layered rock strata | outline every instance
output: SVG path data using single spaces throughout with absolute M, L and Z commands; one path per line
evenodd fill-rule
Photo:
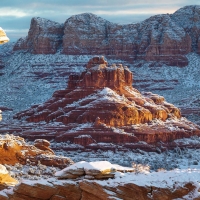
M 18 113 L 15 117 L 17 119 L 25 118 L 28 122 L 36 122 L 44 121 L 50 124 L 51 122 L 64 123 L 64 131 L 57 130 L 50 134 L 51 138 L 58 141 L 69 140 L 85 146 L 95 143 L 101 142 L 126 143 L 134 143 L 141 140 L 150 143 L 155 143 L 160 141 L 167 142 L 172 142 L 173 140 L 194 135 L 199 135 L 200 131 L 198 126 L 182 118 L 179 109 L 173 105 L 165 101 L 164 97 L 148 92 L 142 94 L 137 90 L 132 87 L 132 82 L 133 76 L 127 67 L 119 64 L 108 65 L 103 57 L 93 57 L 86 66 L 87 70 L 80 75 L 70 75 L 68 83 L 68 87 L 64 90 L 57 91 L 53 94 L 52 98 L 43 104 Z M 42 134 L 29 130 L 23 133 L 24 136 L 31 138 Z M 48 131 L 44 134 L 48 137 Z
M 187 6 L 180 9 L 173 14 L 166 14 L 153 16 L 142 22 L 134 24 L 121 25 L 110 22 L 90 13 L 86 13 L 78 15 L 74 15 L 65 21 L 64 25 L 41 18 L 32 18 L 30 29 L 27 37 L 19 39 L 14 48 L 14 50 L 26 50 L 38 54 L 44 53 L 45 54 L 57 52 L 58 48 L 62 45 L 63 53 L 69 55 L 105 55 L 125 59 L 130 61 L 142 59 L 149 61 L 160 61 L 173 66 L 186 66 L 188 61 L 185 55 L 192 51 L 199 53 L 200 42 L 199 41 L 200 34 L 199 30 L 200 18 L 200 6 Z
M 150 173 L 148 166 L 139 165 L 135 165 L 129 168 L 110 163 L 106 161 L 86 162 L 82 161 L 75 164 L 60 171 L 56 172 L 55 176 L 59 178 L 52 177 L 46 180 L 38 180 L 34 181 L 26 180 L 21 180 L 19 184 L 14 183 L 15 186 L 8 189 L 4 188 L 0 182 L 0 199 L 5 200 L 21 199 L 26 200 L 69 200 L 106 200 L 113 199 L 134 200 L 138 199 L 147 200 L 156 199 L 160 200 L 167 199 L 165 200 L 178 199 L 193 199 L 197 200 L 200 198 L 199 193 L 199 186 L 198 182 L 199 178 L 199 171 L 196 169 L 180 170 L 162 171 Z M 7 171 L 4 166 L 0 166 L 1 173 L 7 174 Z
M 104 181 L 90 180 L 85 179 L 76 181 L 68 180 L 56 181 L 55 179 L 51 180 L 35 181 L 23 181 L 17 185 L 12 189 L 8 190 L 4 190 L 0 192 L 0 196 L 1 200 L 11 200 L 15 199 L 32 200 L 69 200 L 108 200 L 112 199 L 127 200 L 135 200 L 139 199 L 144 200 L 151 200 L 153 199 L 160 200 L 167 199 L 165 200 L 178 199 L 189 199 L 189 197 L 196 200 L 200 199 L 198 191 L 199 189 L 197 182 L 182 181 L 178 181 L 172 180 L 172 184 L 167 185 L 167 181 L 162 179 L 158 180 L 156 178 L 156 182 L 152 181 L 152 183 L 149 181 L 144 185 L 138 182 L 137 176 L 141 178 L 140 182 L 142 182 L 142 178 L 148 175 L 140 175 L 132 174 L 132 179 L 125 182 L 124 181 L 123 177 L 118 179 Z M 137 180 L 133 180 L 133 176 L 135 179 Z M 177 178 L 176 176 L 172 178 Z
M 63 25 L 43 18 L 38 17 L 36 18 L 32 18 L 30 27 L 27 38 L 20 38 L 14 47 L 14 50 L 21 50 L 19 49 L 29 50 L 33 53 L 38 54 L 52 54 L 56 53 L 57 49 L 61 45 L 62 41 L 63 31 Z
M 185 32 L 187 32 L 191 39 L 192 49 L 192 51 L 200 53 L 200 6 L 196 5 L 192 5 L 194 6 L 186 6 L 178 10 L 172 15 L 171 16 L 172 20 L 179 26 L 183 28 Z

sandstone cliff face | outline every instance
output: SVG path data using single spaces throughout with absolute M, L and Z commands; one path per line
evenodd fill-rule
M 200 31 L 200 6 L 198 5 L 194 5 L 196 6 L 187 6 L 182 8 L 178 10 L 173 14 L 171 16 L 174 22 L 184 29 L 185 32 L 187 32 L 191 39 L 192 43 L 192 51 L 200 53 L 199 45 Z
M 19 136 L 8 135 L 2 136 L 4 135 L 0 135 L 0 155 L 1 153 L 0 162 L 2 164 L 6 164 L 13 165 L 17 163 L 26 164 L 31 161 L 32 165 L 37 165 L 38 163 L 39 162 L 47 166 L 51 166 L 60 167 L 60 168 L 65 167 L 74 163 L 71 159 L 63 157 L 63 158 L 56 156 L 55 155 L 53 151 L 49 148 L 50 144 L 48 141 L 44 140 L 36 140 L 34 145 L 30 145 L 25 142 L 24 138 L 19 137 Z
M 198 193 L 198 189 L 197 183 L 187 182 L 180 182 L 176 181 L 172 187 L 172 185 L 163 187 L 155 186 L 154 187 L 154 183 L 150 184 L 150 183 L 143 185 L 138 184 L 131 181 L 130 183 L 119 182 L 112 183 L 112 181 L 98 181 L 93 180 L 93 181 L 86 180 L 82 180 L 76 181 L 67 180 L 59 181 L 44 180 L 40 182 L 36 181 L 23 181 L 14 187 L 13 189 L 1 191 L 0 196 L 1 200 L 11 200 L 15 199 L 32 200 L 45 200 L 49 199 L 54 200 L 106 200 L 114 199 L 125 200 L 150 200 L 154 199 L 159 200 L 167 199 L 165 200 L 178 199 L 189 199 L 186 197 L 191 197 L 196 200 L 200 199 Z M 163 182 L 159 181 L 157 183 L 163 184 L 164 180 Z
M 185 66 L 189 63 L 185 55 L 192 51 L 199 52 L 199 16 L 199 6 L 188 6 L 179 10 L 172 15 L 165 14 L 153 16 L 146 20 L 140 23 L 134 24 L 121 25 L 110 22 L 90 13 L 86 13 L 78 15 L 74 15 L 65 21 L 64 26 L 52 21 L 39 18 L 32 18 L 30 30 L 27 38 L 21 38 L 15 45 L 14 50 L 27 49 L 32 52 L 37 54 L 46 53 L 55 53 L 62 43 L 63 53 L 69 55 L 105 55 L 115 57 L 132 61 L 138 59 L 143 59 L 149 61 L 160 61 L 173 66 Z
M 28 35 L 26 38 L 22 38 L 18 40 L 14 47 L 14 50 L 28 50 L 35 54 L 55 54 L 58 48 L 62 43 L 63 29 L 63 25 L 43 18 L 38 17 L 36 18 L 32 18 L 30 27 Z
M 164 97 L 153 94 L 149 92 L 141 94 L 140 92 L 132 87 L 132 74 L 126 66 L 119 65 L 108 65 L 106 61 L 101 57 L 94 57 L 88 62 L 86 71 L 79 75 L 70 75 L 67 89 L 58 91 L 53 94 L 52 98 L 41 105 L 33 107 L 25 111 L 18 113 L 15 118 L 20 119 L 25 117 L 28 122 L 35 122 L 46 121 L 47 123 L 56 122 L 65 124 L 65 128 L 50 135 L 52 137 L 58 141 L 69 140 L 72 142 L 86 146 L 96 142 L 118 143 L 134 143 L 141 140 L 149 143 L 153 143 L 161 141 L 166 142 L 172 141 L 179 138 L 185 137 L 189 137 L 193 135 L 198 135 L 200 131 L 197 126 L 186 120 L 181 119 L 181 115 L 180 110 L 173 105 L 166 102 Z M 34 137 L 39 134 L 32 131 L 25 131 L 22 136 L 29 137 Z M 81 135 L 88 135 L 84 140 Z M 48 138 L 48 130 L 46 135 Z
M 66 54 L 84 54 L 88 55 L 93 54 L 102 54 L 107 53 L 108 45 L 109 47 L 108 36 L 110 27 L 115 24 L 113 24 L 93 14 L 89 13 L 83 13 L 85 14 L 75 15 L 66 20 L 64 24 L 63 51 Z
M 191 40 L 187 33 L 172 20 L 169 15 L 160 15 L 154 16 L 138 24 L 120 25 L 109 22 L 92 14 L 80 14 L 82 15 L 77 15 L 70 18 L 64 23 L 65 31 L 63 41 L 63 52 L 67 54 L 91 54 L 110 55 L 131 60 L 138 58 L 155 61 L 163 61 L 169 65 L 184 66 L 188 64 L 186 57 L 183 56 L 191 51 Z

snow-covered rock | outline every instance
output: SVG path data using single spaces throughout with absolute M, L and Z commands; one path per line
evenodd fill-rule
M 3 44 L 8 42 L 9 40 L 9 39 L 6 34 L 4 30 L 0 27 L 0 44 Z
M 114 178 L 114 172 L 118 171 L 125 172 L 131 172 L 135 171 L 135 169 L 112 164 L 111 163 L 107 161 L 103 161 L 89 162 L 82 161 L 77 163 L 76 163 L 73 165 L 55 173 L 55 176 L 60 179 L 73 179 L 78 178 L 82 176 L 85 176 L 85 179 L 103 179 Z
M 71 159 L 63 157 L 59 157 L 55 155 L 53 151 L 49 148 L 44 149 L 40 148 L 37 148 L 36 146 L 30 145 L 25 142 L 24 138 L 17 136 L 7 134 L 5 135 L 0 135 L 0 155 L 1 153 L 0 159 L 0 163 L 5 164 L 9 164 L 13 165 L 17 163 L 23 164 L 27 164 L 29 162 L 33 165 L 37 165 L 39 162 L 45 165 L 49 166 L 64 167 L 73 164 L 73 162 Z
M 45 19 L 37 17 L 32 19 L 30 29 L 27 38 L 20 38 L 14 47 L 14 50 L 26 50 L 38 54 L 44 53 L 45 54 L 57 52 L 58 49 L 67 55 L 106 55 L 131 61 L 143 59 L 149 61 L 161 61 L 168 65 L 179 66 L 186 66 L 188 62 L 186 54 L 190 53 L 192 48 L 195 52 L 199 52 L 199 33 L 198 29 L 199 19 L 199 6 L 188 6 L 180 9 L 172 15 L 166 14 L 153 16 L 142 22 L 134 24 L 119 25 L 108 21 L 91 13 L 85 13 L 72 16 L 65 21 L 64 25 Z
M 50 137 L 58 141 L 69 141 L 86 147 L 93 143 L 112 143 L 117 144 L 132 143 L 136 143 L 140 141 L 144 141 L 150 144 L 154 144 L 158 142 L 170 142 L 176 139 L 187 137 L 200 134 L 200 131 L 198 126 L 186 120 L 181 118 L 180 110 L 172 104 L 166 102 L 164 97 L 148 92 L 142 94 L 136 89 L 132 87 L 132 74 L 128 67 L 119 64 L 109 66 L 103 57 L 94 57 L 89 61 L 87 69 L 79 75 L 70 75 L 67 88 L 64 90 L 59 90 L 54 93 L 51 99 L 40 105 L 32 106 L 30 109 L 17 113 L 14 117 L 19 120 L 24 119 L 29 122 L 38 123 L 42 121 L 47 123 L 44 127 L 44 137 Z M 30 138 L 38 138 L 38 133 L 42 130 L 31 130 L 22 132 L 23 137 Z M 55 131 L 55 127 L 48 128 L 48 123 L 57 122 L 65 124 L 60 130 Z M 82 138 L 81 135 L 90 135 L 92 138 Z M 169 130 L 169 126 L 174 128 Z M 52 133 L 49 132 L 50 128 Z
M 24 180 L 14 187 L 9 190 L 4 189 L 0 194 L 0 196 L 10 197 L 6 199 L 14 199 L 18 197 L 24 197 L 32 199 L 49 199 L 50 197 L 53 199 L 64 199 L 68 198 L 76 200 L 80 199 L 85 200 L 92 199 L 107 200 L 111 199 L 122 200 L 137 199 L 159 199 L 157 200 L 166 199 L 199 199 L 199 185 L 198 181 L 200 177 L 199 176 L 199 169 L 189 170 L 183 170 L 163 171 L 151 173 L 141 172 L 137 173 L 133 172 L 126 173 L 120 172 L 115 172 L 115 178 L 111 179 L 101 180 L 89 180 L 85 179 L 73 180 L 56 180 L 55 178 L 51 178 L 46 180 L 32 181 Z
M 0 164 L 0 185 L 4 184 L 8 186 L 13 186 L 17 184 L 18 182 L 18 181 L 11 177 L 9 173 L 4 165 Z

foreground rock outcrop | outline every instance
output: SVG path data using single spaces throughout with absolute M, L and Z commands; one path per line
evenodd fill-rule
M 0 135 L 0 163 L 2 164 L 6 164 L 13 165 L 17 163 L 26 164 L 28 163 L 32 165 L 37 165 L 39 162 L 44 165 L 49 166 L 53 166 L 62 168 L 67 166 L 73 163 L 71 159 L 63 157 L 59 157 L 55 155 L 53 151 L 49 148 L 49 142 L 45 140 L 36 140 L 34 145 L 30 145 L 26 143 L 24 139 L 20 137 L 11 135 Z
M 56 200 L 108 200 L 112 199 L 129 200 L 135 200 L 139 199 L 144 200 L 149 200 L 153 199 L 160 200 L 167 199 L 165 200 L 178 199 L 193 199 L 197 200 L 200 199 L 199 192 L 199 170 L 183 170 L 163 171 L 150 173 L 144 170 L 140 171 L 136 168 L 134 172 L 126 171 L 126 167 L 116 166 L 110 163 L 104 164 L 110 167 L 103 166 L 102 170 L 100 170 L 102 162 L 83 163 L 76 163 L 75 165 L 67 169 L 75 176 L 70 180 L 69 176 L 62 177 L 69 180 L 59 180 L 52 178 L 40 181 L 29 181 L 23 180 L 13 188 L 9 189 L 10 190 L 5 189 L 0 192 L 0 199 L 5 200 L 13 199 L 34 200 L 49 200 L 47 199 Z M 85 177 L 80 178 L 81 168 L 76 168 L 81 165 L 88 174 L 96 174 L 100 172 L 108 175 L 110 170 L 119 169 L 117 172 L 113 172 L 112 177 L 104 177 L 104 180 L 96 180 L 99 179 L 89 180 L 91 176 L 86 174 Z M 66 175 L 66 171 L 65 169 L 60 172 L 57 172 L 57 175 Z
M 136 143 L 140 141 L 144 141 L 151 144 L 161 141 L 166 142 L 172 142 L 173 140 L 194 135 L 199 135 L 200 131 L 198 126 L 181 117 L 180 109 L 171 104 L 166 102 L 164 97 L 147 92 L 142 94 L 137 90 L 132 87 L 132 74 L 126 66 L 118 65 L 114 64 L 109 66 L 103 57 L 94 57 L 88 62 L 86 71 L 79 75 L 70 75 L 67 89 L 55 92 L 50 100 L 41 105 L 35 106 L 25 111 L 19 113 L 14 117 L 17 119 L 25 118 L 28 122 L 32 122 L 36 123 L 44 120 L 48 125 L 43 126 L 43 131 L 26 130 L 21 135 L 30 139 L 41 137 L 54 139 L 58 141 L 68 140 L 81 145 L 86 146 L 102 142 L 119 144 L 120 143 Z M 58 128 L 47 126 L 55 122 L 66 125 Z
M 199 27 L 200 19 L 199 14 L 200 10 L 200 6 L 187 6 L 180 9 L 173 14 L 155 15 L 142 22 L 134 24 L 121 25 L 110 22 L 90 13 L 86 13 L 78 15 L 74 15 L 65 21 L 64 25 L 41 18 L 32 18 L 30 29 L 27 37 L 19 39 L 14 48 L 14 50 L 26 50 L 38 54 L 44 53 L 45 54 L 58 52 L 56 51 L 62 44 L 63 53 L 69 55 L 105 55 L 125 59 L 130 61 L 143 59 L 149 61 L 160 61 L 173 66 L 186 66 L 188 61 L 185 55 L 192 51 L 199 53 Z
M 13 186 L 17 184 L 18 182 L 18 181 L 11 177 L 5 166 L 4 167 L 1 163 L 0 166 L 0 191 L 3 187 L 4 185 L 6 189 L 6 186 Z
M 139 199 L 144 200 L 149 200 L 153 199 L 162 200 L 164 199 L 169 200 L 177 198 L 187 199 L 187 195 L 195 197 L 192 199 L 198 200 L 200 197 L 195 193 L 198 188 L 192 183 L 186 183 L 181 186 L 177 182 L 177 187 L 173 188 L 173 187 L 164 188 L 152 186 L 151 185 L 143 186 L 137 185 L 133 183 L 117 183 L 114 185 L 106 185 L 92 181 L 83 180 L 78 182 L 73 181 L 52 182 L 42 181 L 41 183 L 32 181 L 24 181 L 16 186 L 14 188 L 14 192 L 10 193 L 6 189 L 0 193 L 0 198 L 3 200 L 19 199 L 28 200 L 46 200 L 50 199 L 55 200 L 108 200 L 112 199 L 129 200 L 135 200 Z

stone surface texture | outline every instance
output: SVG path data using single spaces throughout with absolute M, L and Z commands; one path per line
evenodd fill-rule
M 17 199 L 22 200 L 68 200 L 109 200 L 113 199 L 126 200 L 149 200 L 156 199 L 160 200 L 183 199 L 187 199 L 187 195 L 189 196 L 193 193 L 199 188 L 193 183 L 185 183 L 181 186 L 175 187 L 162 188 L 150 185 L 142 186 L 132 183 L 118 183 L 109 185 L 102 182 L 96 181 L 82 180 L 78 181 L 64 180 L 62 181 L 53 181 L 55 182 L 48 181 L 44 181 L 40 183 L 36 181 L 23 181 L 14 187 L 13 191 L 11 192 L 8 190 L 3 190 L 0 194 L 0 198 L 3 200 L 13 200 Z M 200 198 L 197 194 L 194 200 L 198 200 Z
M 36 54 L 45 54 L 57 52 L 58 48 L 61 47 L 63 53 L 69 55 L 104 55 L 131 61 L 142 59 L 149 61 L 160 61 L 168 65 L 177 66 L 186 66 L 188 61 L 185 55 L 192 51 L 199 52 L 200 43 L 199 40 L 199 21 L 200 6 L 187 6 L 180 9 L 173 14 L 156 15 L 149 18 L 140 23 L 121 25 L 110 22 L 90 13 L 85 13 L 72 16 L 65 21 L 64 25 L 41 18 L 32 18 L 30 29 L 27 37 L 19 39 L 15 45 L 13 50 L 27 50 Z
M 18 136 L 8 135 L 2 136 L 1 134 L 0 143 L 0 155 L 1 153 L 0 162 L 2 164 L 6 164 L 13 165 L 17 163 L 26 164 L 30 161 L 32 165 L 37 165 L 38 163 L 39 162 L 47 166 L 52 166 L 59 167 L 63 168 L 64 167 L 72 164 L 73 162 L 71 159 L 63 157 L 56 156 L 52 150 L 48 147 L 49 148 L 40 148 L 42 147 L 37 144 L 39 143 L 36 139 L 35 145 L 30 145 L 26 143 L 24 139 Z M 48 142 L 44 140 L 44 145 Z M 43 146 L 47 147 L 47 144 Z
M 43 18 L 37 17 L 33 18 L 32 18 L 30 27 L 27 38 L 20 38 L 17 42 L 14 47 L 14 50 L 29 50 L 33 53 L 38 54 L 52 54 L 56 53 L 57 49 L 61 45 L 62 41 L 63 31 L 63 25 Z
M 15 118 L 18 119 L 24 118 L 29 122 L 37 123 L 43 121 L 50 123 L 55 122 L 65 124 L 63 131 L 57 131 L 49 136 L 58 141 L 68 140 L 72 142 L 85 146 L 95 143 L 103 142 L 108 143 L 135 143 L 141 140 L 152 144 L 160 141 L 167 142 L 172 142 L 173 140 L 194 135 L 199 135 L 200 131 L 198 126 L 181 117 L 181 113 L 179 109 L 173 105 L 165 101 L 164 97 L 148 92 L 142 94 L 132 86 L 132 82 L 133 76 L 131 72 L 127 67 L 120 64 L 108 65 L 103 57 L 93 57 L 88 63 L 85 71 L 79 75 L 70 75 L 67 89 L 56 91 L 50 99 L 41 105 L 35 106 L 29 109 L 16 114 Z M 35 138 L 40 133 L 32 130 L 27 130 L 22 135 L 29 138 Z M 44 128 L 44 138 L 48 136 L 48 130 L 45 134 L 45 126 Z

